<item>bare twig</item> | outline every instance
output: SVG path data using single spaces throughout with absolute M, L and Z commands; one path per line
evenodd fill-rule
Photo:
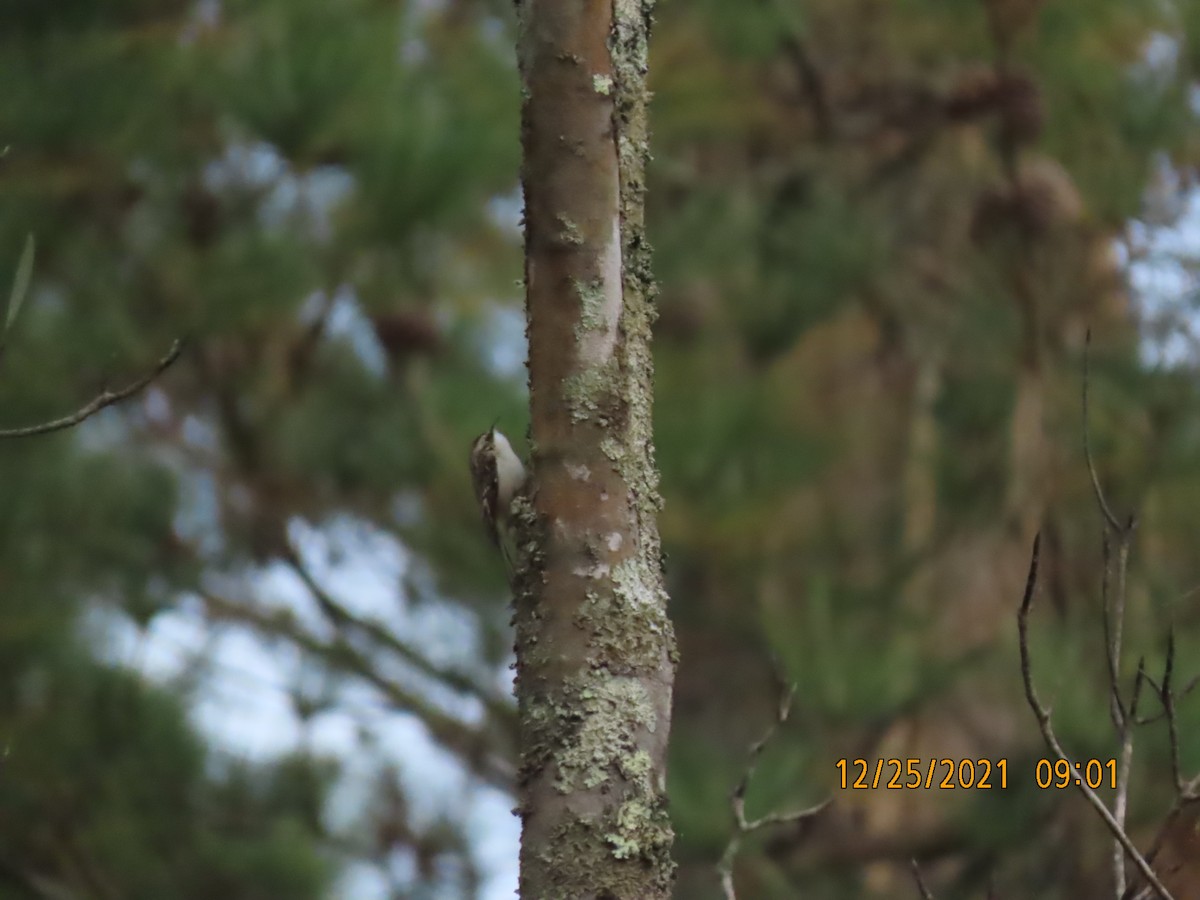
M 1119 734 L 1124 731 L 1126 715 L 1120 690 L 1114 690 L 1113 685 L 1119 685 L 1119 648 L 1122 638 L 1120 634 L 1114 634 L 1114 626 L 1110 596 L 1111 562 L 1111 546 L 1109 533 L 1107 527 L 1102 536 L 1101 616 L 1105 654 L 1109 684 L 1110 715 L 1114 728 Z
M 1136 698 L 1126 709 L 1121 686 L 1121 669 L 1126 601 L 1128 562 L 1133 533 L 1136 527 L 1136 519 L 1131 515 L 1123 525 L 1116 517 L 1106 499 L 1091 451 L 1089 406 L 1091 333 L 1089 328 L 1085 338 L 1081 400 L 1083 449 L 1095 499 L 1105 525 L 1103 540 L 1102 617 L 1109 686 L 1110 712 L 1120 747 L 1120 754 L 1112 813 L 1123 833 L 1126 823 L 1132 767 Z M 1113 845 L 1112 861 L 1115 886 L 1118 894 L 1124 893 L 1126 883 L 1124 847 L 1117 841 Z M 1116 589 L 1110 590 L 1110 570 L 1112 555 L 1110 536 L 1116 539 Z M 1135 682 L 1135 692 L 1145 671 L 1139 665 L 1139 681 Z
M 1140 703 L 1141 692 L 1146 684 L 1150 683 L 1145 668 L 1145 660 L 1143 656 L 1139 660 L 1136 672 L 1129 712 L 1129 721 L 1135 724 L 1140 724 L 1141 721 L 1138 716 L 1138 710 Z
M 1091 451 L 1089 429 L 1089 397 L 1091 328 L 1086 330 L 1083 364 L 1082 403 L 1083 423 L 1083 441 L 1085 458 L 1091 479 L 1094 494 L 1108 527 L 1116 534 L 1122 534 L 1123 529 L 1107 503 L 1096 470 Z
M 1040 559 L 1040 549 L 1041 535 L 1039 531 L 1034 540 L 1028 574 L 1018 618 L 1019 643 L 1021 671 L 1027 701 L 1034 713 L 1039 726 L 1045 734 L 1045 727 L 1049 722 L 1049 715 L 1038 699 L 1031 673 L 1028 646 L 1028 615 L 1032 605 Z
M 1125 613 L 1126 579 L 1131 533 L 1134 521 L 1131 516 L 1128 527 L 1118 533 L 1117 568 L 1117 586 L 1111 604 L 1105 599 L 1104 619 L 1111 624 L 1107 631 L 1112 637 L 1108 654 L 1110 662 L 1110 700 L 1121 748 L 1113 810 L 1114 817 L 1123 832 L 1126 827 L 1129 791 L 1131 780 L 1134 736 L 1133 715 L 1126 710 L 1122 696 L 1120 679 L 1123 632 Z M 1125 858 L 1122 846 L 1115 841 L 1112 851 L 1114 883 L 1118 892 L 1123 891 L 1126 883 Z
M 1172 774 L 1177 796 L 1182 797 L 1186 794 L 1186 788 L 1182 774 L 1180 759 L 1179 733 L 1175 707 L 1175 700 L 1172 682 L 1175 656 L 1175 641 L 1174 628 L 1168 630 L 1167 651 L 1160 693 L 1164 714 L 1167 720 Z
M 770 813 L 757 819 L 747 820 L 745 813 L 745 795 L 762 754 L 781 726 L 788 720 L 796 687 L 792 685 L 782 695 L 775 720 L 760 739 L 751 747 L 746 767 L 737 785 L 731 795 L 731 807 L 735 828 L 717 866 L 726 900 L 737 900 L 733 879 L 733 866 L 742 841 L 748 835 L 763 828 L 780 824 L 797 823 L 816 816 L 830 804 L 828 799 L 812 807 L 785 813 Z
M 125 399 L 138 393 L 151 383 L 178 359 L 184 346 L 182 340 L 176 340 L 168 352 L 151 370 L 135 381 L 125 387 L 115 391 L 106 389 L 74 413 L 51 421 L 34 425 L 0 431 L 0 439 L 9 438 L 19 438 L 49 433 L 66 429 L 77 425 L 98 412 Z
M 1193 676 L 1182 690 L 1172 692 L 1176 703 L 1190 695 L 1200 683 L 1200 676 Z M 1136 721 L 1138 725 L 1144 725 L 1151 724 L 1165 717 L 1165 710 L 1161 709 L 1153 715 L 1139 717 Z M 1142 677 L 1154 690 L 1156 694 L 1161 695 L 1161 686 L 1151 676 L 1147 674 Z
M 916 859 L 911 859 L 910 866 L 914 879 L 922 900 L 934 900 L 934 896 L 924 881 L 922 875 L 920 868 Z
M 1028 634 L 1028 620 L 1036 587 L 1041 537 L 1039 533 L 1034 540 L 1025 590 L 1018 616 L 1020 666 L 1026 699 L 1037 722 L 1045 744 L 1056 757 L 1074 766 L 1059 742 L 1052 726 L 1050 711 L 1042 704 L 1038 696 L 1032 675 Z M 1097 794 L 1081 779 L 1076 779 L 1076 786 L 1103 821 L 1113 836 L 1161 900 L 1174 900 L 1149 864 L 1136 848 L 1120 824 Z M 1117 892 L 1125 890 L 1122 883 Z
M 1123 832 L 1127 820 L 1129 789 L 1131 781 L 1134 735 L 1132 723 L 1127 719 L 1123 719 L 1119 732 L 1120 742 L 1120 755 L 1116 777 L 1116 788 L 1113 803 L 1113 817 Z M 1114 882 L 1117 892 L 1122 892 L 1126 884 L 1124 849 L 1120 841 L 1115 841 L 1112 850 L 1112 859 Z
M 1111 636 L 1112 682 L 1110 686 L 1115 703 L 1121 708 L 1122 722 L 1125 718 L 1123 703 L 1120 690 L 1121 658 L 1123 641 L 1128 563 L 1132 535 L 1136 525 L 1136 519 L 1131 515 L 1118 535 L 1116 578 L 1116 586 L 1112 596 L 1111 607 L 1106 603 L 1106 615 L 1110 615 L 1112 620 L 1110 631 Z

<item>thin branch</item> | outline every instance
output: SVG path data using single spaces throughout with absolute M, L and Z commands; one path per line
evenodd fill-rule
M 1150 683 L 1148 676 L 1145 670 L 1145 657 L 1139 658 L 1134 684 L 1129 712 L 1130 721 L 1135 724 L 1140 724 L 1141 721 L 1138 716 L 1138 712 L 1142 690 L 1146 684 Z
M 1131 515 L 1124 525 L 1116 517 L 1106 499 L 1091 450 L 1089 405 L 1091 332 L 1088 328 L 1085 339 L 1081 400 L 1083 448 L 1094 496 L 1105 525 L 1103 541 L 1102 617 L 1110 700 L 1110 712 L 1120 747 L 1120 757 L 1113 808 L 1113 817 L 1123 833 L 1126 824 L 1132 765 L 1136 698 L 1127 711 L 1121 688 L 1121 666 L 1126 605 L 1128 563 L 1132 536 L 1136 526 L 1136 519 Z M 1126 881 L 1124 848 L 1119 841 L 1114 844 L 1112 859 L 1114 880 L 1118 894 L 1124 893 Z M 1110 566 L 1112 558 L 1111 534 L 1116 539 L 1116 588 L 1110 592 Z M 1139 682 L 1145 670 L 1139 665 Z M 1140 685 L 1135 681 L 1135 692 Z
M 794 824 L 817 815 L 829 805 L 831 798 L 809 807 L 798 810 L 771 813 L 745 823 L 745 833 L 748 834 L 766 827 L 783 824 Z
M 1030 655 L 1028 649 L 1028 616 L 1031 609 L 1035 590 L 1040 557 L 1041 535 L 1039 531 L 1035 536 L 1031 554 L 1031 559 L 1022 601 L 1018 616 L 1018 623 L 1020 658 L 1020 665 L 1026 698 L 1044 735 L 1049 724 L 1050 716 L 1037 697 L 1030 666 Z
M 245 623 L 264 633 L 285 639 L 337 669 L 357 676 L 373 686 L 396 708 L 412 713 L 424 724 L 433 739 L 451 751 L 471 771 L 485 781 L 503 790 L 511 790 L 515 780 L 515 772 L 511 762 L 498 749 L 494 735 L 471 726 L 447 714 L 417 693 L 384 676 L 365 655 L 340 638 L 328 643 L 298 627 L 287 611 L 276 613 L 254 609 L 248 604 L 205 592 L 201 597 L 209 614 L 220 619 Z
M 1083 363 L 1082 405 L 1083 425 L 1083 443 L 1086 463 L 1090 474 L 1094 494 L 1108 527 L 1115 533 L 1119 535 L 1123 533 L 1123 529 L 1108 505 L 1098 477 L 1090 447 L 1089 418 L 1090 349 L 1091 331 L 1089 327 L 1086 332 Z
M 1108 679 L 1110 716 L 1115 730 L 1120 735 L 1124 734 L 1127 717 L 1119 687 L 1119 649 L 1122 639 L 1122 635 L 1115 632 L 1112 611 L 1113 606 L 1110 595 L 1111 563 L 1111 546 L 1109 533 L 1106 528 L 1102 536 L 1101 618 Z
M 773 5 L 785 28 L 783 46 L 797 73 L 812 110 L 817 138 L 822 142 L 827 142 L 835 136 L 834 116 L 824 75 L 813 59 L 806 40 L 804 30 L 796 21 L 790 8 L 780 0 L 773 0 Z
M 1116 588 L 1112 597 L 1112 654 L 1114 662 L 1114 678 L 1112 690 L 1118 704 L 1122 703 L 1118 679 L 1120 675 L 1127 590 L 1128 561 L 1132 534 L 1136 524 L 1136 518 L 1130 516 L 1125 527 L 1119 534 L 1117 553 Z
M 1200 683 L 1200 676 L 1194 676 L 1182 690 L 1174 692 L 1174 697 L 1176 704 L 1190 695 Z M 1140 717 L 1136 720 L 1138 725 L 1144 725 L 1151 724 L 1165 717 L 1165 710 L 1160 709 L 1160 711 L 1150 716 Z M 1161 696 L 1161 687 L 1152 677 L 1146 674 L 1143 679 L 1154 689 L 1155 693 Z
M 135 381 L 125 387 L 115 391 L 106 389 L 74 413 L 51 421 L 30 426 L 5 430 L 0 430 L 0 439 L 25 437 L 49 433 L 73 427 L 100 411 L 142 391 L 178 359 L 183 349 L 183 341 L 176 339 L 168 352 L 152 369 Z
M 1120 756 L 1117 773 L 1117 781 L 1113 805 L 1113 816 L 1119 827 L 1124 831 L 1127 819 L 1129 790 L 1131 784 L 1134 732 L 1131 722 L 1125 719 L 1119 732 L 1120 738 Z M 1120 841 L 1115 841 L 1112 850 L 1112 858 L 1114 883 L 1118 892 L 1122 892 L 1127 882 L 1125 869 L 1124 848 Z
M 934 900 L 934 896 L 924 881 L 918 863 L 916 859 L 911 859 L 910 864 L 911 870 L 918 890 L 922 900 Z
M 1073 766 L 1071 761 L 1059 742 L 1052 727 L 1050 711 L 1043 705 L 1038 697 L 1032 674 L 1028 632 L 1028 622 L 1036 587 L 1041 538 L 1040 533 L 1034 539 L 1028 576 L 1018 618 L 1020 666 L 1026 699 L 1034 715 L 1045 743 L 1055 756 Z M 1084 780 L 1080 779 L 1075 782 L 1079 790 L 1104 822 L 1114 838 L 1120 845 L 1161 900 L 1174 900 L 1162 883 L 1101 799 Z
M 1131 516 L 1127 527 L 1118 533 L 1117 566 L 1117 583 L 1111 606 L 1106 601 L 1105 612 L 1106 621 L 1111 618 L 1110 681 L 1110 695 L 1115 717 L 1119 717 L 1118 735 L 1120 740 L 1121 750 L 1113 808 L 1114 817 L 1123 832 L 1127 819 L 1129 789 L 1131 785 L 1134 731 L 1131 720 L 1134 715 L 1126 712 L 1121 692 L 1120 673 L 1129 550 L 1134 521 Z M 1114 843 L 1112 854 L 1115 884 L 1118 891 L 1123 891 L 1126 883 L 1124 851 L 1118 843 Z
M 1167 720 L 1172 774 L 1177 796 L 1182 797 L 1187 793 L 1181 769 L 1179 732 L 1175 706 L 1175 701 L 1172 682 L 1176 648 L 1174 631 L 1172 627 L 1168 632 L 1167 651 L 1160 693 L 1164 714 Z
M 437 665 L 398 638 L 379 622 L 356 615 L 336 600 L 319 583 L 291 544 L 283 548 L 282 556 L 284 561 L 301 580 L 313 596 L 326 619 L 339 632 L 352 629 L 395 654 L 422 674 L 460 692 L 478 699 L 496 721 L 510 730 L 515 728 L 514 709 L 506 699 L 480 685 L 463 673 Z
M 775 720 L 760 739 L 751 747 L 743 774 L 731 795 L 731 808 L 735 828 L 717 866 L 726 900 L 736 900 L 736 893 L 733 881 L 733 866 L 743 839 L 757 830 L 779 824 L 793 824 L 812 818 L 825 809 L 832 800 L 828 799 L 812 807 L 785 813 L 770 813 L 755 820 L 747 820 L 745 813 L 745 796 L 761 755 L 789 716 L 796 688 L 793 684 L 781 696 Z

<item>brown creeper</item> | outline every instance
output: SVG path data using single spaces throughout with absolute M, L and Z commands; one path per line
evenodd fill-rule
M 483 521 L 492 540 L 501 550 L 511 571 L 513 564 L 508 544 L 509 536 L 510 505 L 517 493 L 524 487 L 527 476 L 525 467 L 506 437 L 493 426 L 474 440 L 471 448 L 470 463 L 474 491 L 479 504 Z

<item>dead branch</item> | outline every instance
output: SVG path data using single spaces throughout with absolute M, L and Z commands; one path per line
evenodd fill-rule
M 1082 404 L 1083 428 L 1083 443 L 1086 462 L 1089 472 L 1095 497 L 1108 527 L 1116 534 L 1123 534 L 1123 529 L 1108 504 L 1101 486 L 1091 453 L 1089 427 L 1089 397 L 1091 328 L 1086 330 L 1083 363 Z
M 125 387 L 115 391 L 106 389 L 75 412 L 54 420 L 29 426 L 5 430 L 0 430 L 0 439 L 29 437 L 64 430 L 75 426 L 102 410 L 126 399 L 142 391 L 178 359 L 183 349 L 183 342 L 177 339 L 164 357 L 160 359 L 154 367 L 140 378 Z
M 745 796 L 762 754 L 789 716 L 796 688 L 793 684 L 781 696 L 775 721 L 770 725 L 762 737 L 751 747 L 743 774 L 731 795 L 731 809 L 734 822 L 734 831 L 716 867 L 719 875 L 726 900 L 736 900 L 736 892 L 733 880 L 733 867 L 743 839 L 758 830 L 775 825 L 797 823 L 814 817 L 826 808 L 831 801 L 828 799 L 812 807 L 785 813 L 769 813 L 757 819 L 747 820 L 745 813 Z
M 919 865 L 916 859 L 911 859 L 910 866 L 914 879 L 922 900 L 934 900 L 934 896 L 924 881 L 922 875 Z
M 1062 747 L 1053 729 L 1050 712 L 1039 699 L 1032 674 L 1028 634 L 1028 619 L 1032 609 L 1037 580 L 1041 537 L 1040 532 L 1034 540 L 1025 590 L 1018 616 L 1020 666 L 1026 699 L 1034 715 L 1045 743 L 1056 758 L 1075 766 Z M 1082 780 L 1076 780 L 1077 787 L 1105 824 L 1116 841 L 1132 861 L 1161 900 L 1173 900 L 1172 896 L 1162 884 L 1149 864 L 1136 848 L 1122 827 L 1098 795 Z M 1118 894 L 1124 893 L 1124 883 L 1118 884 Z
M 1112 812 L 1117 823 L 1124 832 L 1127 817 L 1129 791 L 1131 779 L 1137 694 L 1145 670 L 1139 665 L 1139 676 L 1134 685 L 1135 695 L 1127 707 L 1121 690 L 1121 668 L 1126 600 L 1128 560 L 1137 518 L 1131 515 L 1123 525 L 1117 518 L 1106 499 L 1091 451 L 1089 406 L 1091 333 L 1089 328 L 1085 338 L 1081 400 L 1083 448 L 1094 496 L 1105 526 L 1103 539 L 1102 618 L 1108 681 L 1110 713 L 1120 748 L 1116 788 Z M 1118 894 L 1123 893 L 1126 885 L 1125 854 L 1120 842 L 1114 842 L 1112 856 L 1114 881 Z M 1116 539 L 1116 587 L 1110 591 L 1110 578 L 1112 555 L 1110 537 Z

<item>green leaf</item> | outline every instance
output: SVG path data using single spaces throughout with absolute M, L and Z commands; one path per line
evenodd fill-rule
M 35 252 L 35 239 L 31 232 L 27 237 L 18 265 L 11 290 L 4 327 L 4 335 L 10 330 L 14 322 L 27 293 L 32 274 Z

